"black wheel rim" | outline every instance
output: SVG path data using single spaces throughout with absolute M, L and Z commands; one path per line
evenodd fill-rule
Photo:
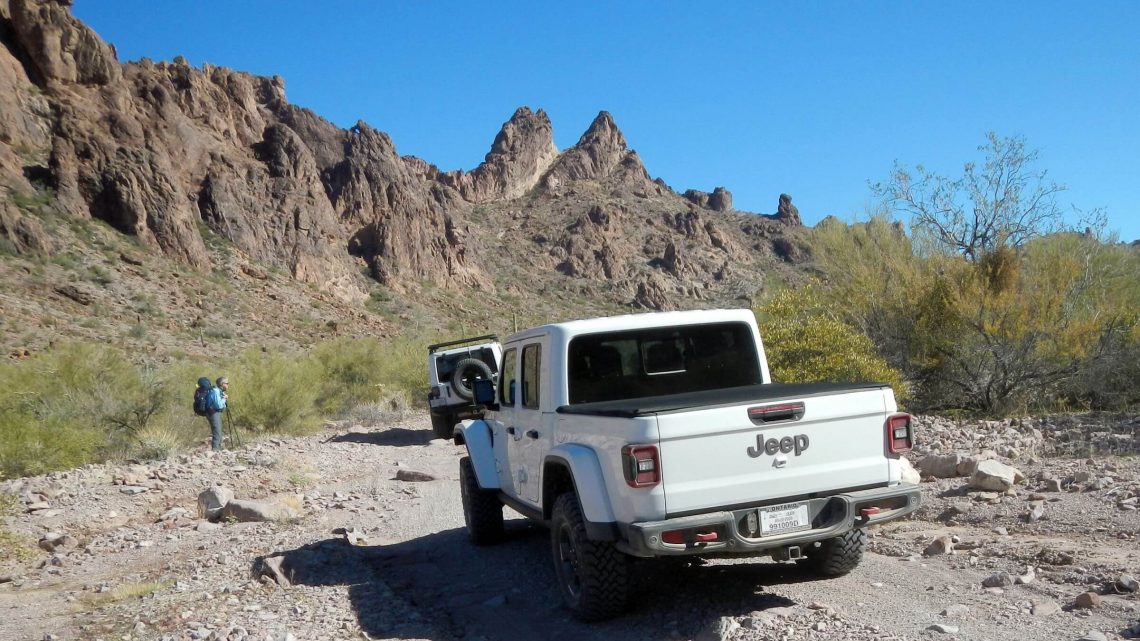
M 564 524 L 558 531 L 558 571 L 564 590 L 573 602 L 577 603 L 580 598 L 579 560 L 578 551 L 569 526 Z

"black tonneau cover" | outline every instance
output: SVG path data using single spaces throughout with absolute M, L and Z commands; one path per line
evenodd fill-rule
M 684 393 L 680 394 L 567 405 L 556 408 L 558 413 L 569 414 L 607 416 L 629 418 L 651 414 L 707 407 L 771 402 L 783 399 L 835 394 L 887 387 L 884 383 L 823 383 L 783 384 L 773 383 Z

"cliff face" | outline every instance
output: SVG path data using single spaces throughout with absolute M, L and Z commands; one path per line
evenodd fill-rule
M 380 281 L 393 285 L 424 280 L 456 285 L 476 282 L 477 270 L 469 267 L 465 248 L 462 198 L 398 155 L 387 136 L 362 124 L 347 132 L 286 103 L 282 79 L 257 77 L 216 67 L 192 68 L 184 62 L 119 64 L 111 47 L 71 16 L 66 3 L 47 0 L 13 0 L 0 8 L 4 49 L 0 50 L 0 84 L 4 117 L 0 123 L 0 162 L 8 189 L 23 192 L 47 186 L 55 191 L 58 208 L 68 215 L 97 218 L 180 261 L 201 268 L 208 264 L 200 223 L 228 239 L 255 260 L 287 269 L 296 279 L 352 300 L 365 294 L 359 264 L 362 260 Z M 34 220 L 6 205 L 2 222 L 6 235 L 20 239 L 20 247 L 41 246 Z
M 659 180 L 653 181 L 609 113 L 602 111 L 573 147 L 559 154 L 546 113 L 521 107 L 502 127 L 483 163 L 472 171 L 443 172 L 419 158 L 400 156 L 389 136 L 362 122 L 345 131 L 307 110 L 287 103 L 283 79 L 260 77 L 219 67 L 194 68 L 178 57 L 171 63 L 119 63 L 113 48 L 70 14 L 68 0 L 0 0 L 0 191 L 0 239 L 17 252 L 52 252 L 52 241 L 28 201 L 40 198 L 64 215 L 101 220 L 153 250 L 199 269 L 210 263 L 203 235 L 219 234 L 254 261 L 284 269 L 297 280 L 347 300 L 362 300 L 368 287 L 365 273 L 397 291 L 410 291 L 426 282 L 446 288 L 489 287 L 497 280 L 489 271 L 512 224 L 525 219 L 518 241 L 535 244 L 512 253 L 516 259 L 538 252 L 526 265 L 550 275 L 611 282 L 619 300 L 652 306 L 671 292 L 687 295 L 724 278 L 727 262 L 748 263 L 754 254 L 740 249 L 757 242 L 749 236 L 780 233 L 780 228 L 749 226 L 731 217 L 731 195 L 720 187 L 710 195 L 690 190 L 684 200 Z M 799 220 L 782 203 L 778 220 L 796 226 Z M 491 206 L 493 219 L 472 220 L 473 211 Z M 669 278 L 682 283 L 671 291 Z

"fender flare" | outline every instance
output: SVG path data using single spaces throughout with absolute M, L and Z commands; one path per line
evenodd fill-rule
M 564 465 L 569 468 L 574 485 L 585 519 L 592 523 L 613 523 L 615 519 L 609 500 L 602 468 L 596 453 L 592 448 L 579 444 L 560 444 L 549 451 L 544 461 L 544 466 L 551 463 Z
M 491 428 L 483 419 L 482 420 L 464 421 L 457 425 L 455 431 L 465 444 L 480 487 L 484 489 L 501 489 L 496 469 L 495 456 L 492 443 Z

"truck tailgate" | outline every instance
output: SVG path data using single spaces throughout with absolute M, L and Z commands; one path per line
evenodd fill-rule
M 887 484 L 890 475 L 885 453 L 885 419 L 888 413 L 886 389 L 861 387 L 847 391 L 774 399 L 769 397 L 747 404 L 659 413 L 661 473 L 667 511 L 672 516 L 706 509 L 735 506 L 810 494 Z M 801 404 L 803 408 L 800 418 L 790 416 L 765 423 L 752 419 L 748 410 Z

